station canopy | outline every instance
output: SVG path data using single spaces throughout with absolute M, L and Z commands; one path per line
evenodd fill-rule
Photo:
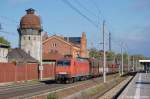
M 140 63 L 150 63 L 150 60 L 139 60 Z

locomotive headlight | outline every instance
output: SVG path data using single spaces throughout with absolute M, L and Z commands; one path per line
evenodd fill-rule
M 66 72 L 59 72 L 59 74 L 69 74 Z

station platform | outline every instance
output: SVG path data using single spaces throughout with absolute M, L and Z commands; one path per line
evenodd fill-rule
M 150 99 L 150 73 L 137 73 L 135 77 L 133 79 L 129 84 L 118 98 L 119 99 Z

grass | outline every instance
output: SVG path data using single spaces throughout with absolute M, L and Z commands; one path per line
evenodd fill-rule
M 118 78 L 113 80 L 114 80 L 109 82 L 109 83 L 106 83 L 106 84 L 103 83 L 103 84 L 100 84 L 92 88 L 89 88 L 89 90 L 84 91 L 81 93 L 81 95 L 83 99 L 89 99 L 97 94 L 103 94 L 106 90 L 109 89 L 109 87 L 112 87 L 118 84 L 118 83 L 120 83 L 121 81 L 124 80 L 124 77 Z M 111 84 L 111 86 L 109 86 Z M 109 86 L 109 87 L 108 86 Z
M 59 97 L 54 94 L 48 94 L 47 97 L 47 99 L 59 99 L 57 98 Z

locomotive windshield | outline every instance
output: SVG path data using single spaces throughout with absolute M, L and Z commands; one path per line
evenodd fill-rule
M 68 60 L 60 60 L 62 61 L 57 61 L 57 66 L 70 66 L 70 61 Z

